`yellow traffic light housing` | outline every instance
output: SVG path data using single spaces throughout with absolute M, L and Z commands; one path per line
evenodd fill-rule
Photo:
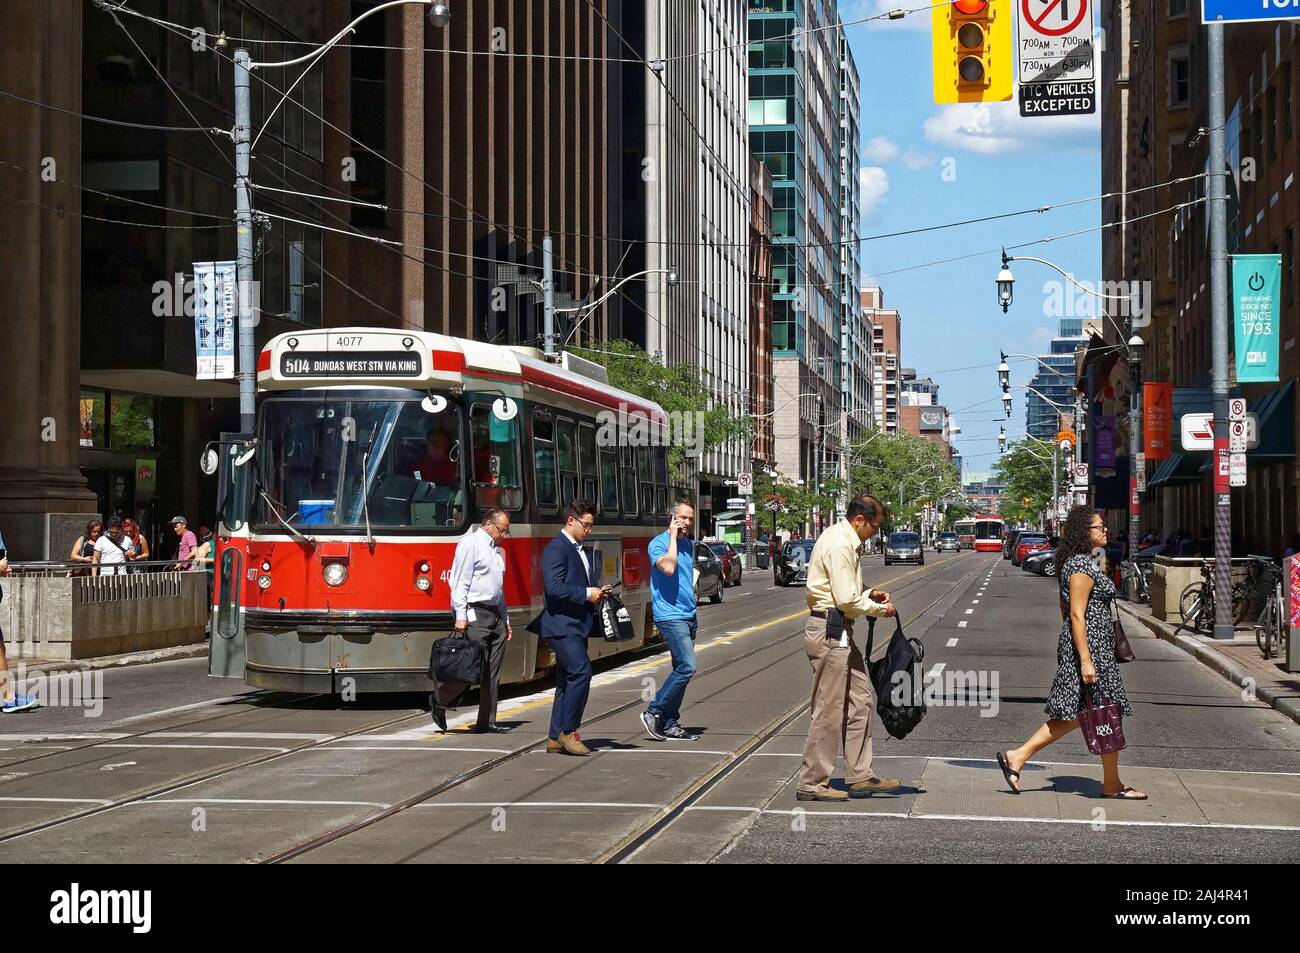
M 934 97 L 937 104 L 1008 101 L 1013 97 L 1012 65 L 1013 49 L 1011 23 L 1014 0 L 951 0 L 946 4 L 936 4 L 932 9 L 932 32 Z

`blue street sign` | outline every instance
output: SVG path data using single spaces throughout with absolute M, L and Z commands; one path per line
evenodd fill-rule
M 1202 22 L 1209 22 L 1217 20 L 1227 22 L 1249 22 L 1300 19 L 1300 0 L 1202 0 Z

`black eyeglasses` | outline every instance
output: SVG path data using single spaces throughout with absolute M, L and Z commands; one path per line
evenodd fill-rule
M 579 525 L 583 527 L 588 530 L 592 529 L 594 526 L 594 521 L 579 521 Z

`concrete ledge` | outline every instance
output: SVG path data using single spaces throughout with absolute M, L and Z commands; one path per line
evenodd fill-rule
M 1240 688 L 1253 691 L 1255 697 L 1300 725 L 1300 699 L 1287 688 L 1266 684 L 1248 670 L 1213 647 L 1188 634 L 1175 632 L 1175 626 L 1162 622 L 1117 599 L 1116 604 L 1127 618 L 1142 625 L 1157 637 L 1175 645 Z
M 29 671 L 35 669 L 45 673 L 68 671 L 81 671 L 118 668 L 167 661 L 204 657 L 208 656 L 208 642 L 195 643 L 162 649 L 135 652 L 78 660 L 35 657 L 9 658 L 10 668 L 16 670 L 23 666 Z

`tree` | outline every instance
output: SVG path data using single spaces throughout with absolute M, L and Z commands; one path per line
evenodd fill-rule
M 996 461 L 994 472 L 1006 485 L 1006 500 L 1002 508 L 1003 518 L 1037 524 L 1040 520 L 1042 512 L 1052 506 L 1052 458 L 1059 452 L 1053 443 L 1030 438 L 1010 445 L 1006 453 Z
M 853 492 L 868 492 L 878 497 L 890 511 L 889 528 L 917 523 L 921 507 L 960 492 L 960 476 L 941 445 L 906 432 L 890 435 L 874 430 L 848 449 L 852 460 L 851 483 Z
M 700 435 L 695 446 L 688 446 L 674 438 L 667 449 L 671 485 L 685 487 L 693 470 L 687 459 L 721 446 L 733 439 L 749 440 L 752 430 L 752 418 L 735 416 L 727 406 L 715 403 L 694 369 L 685 365 L 668 366 L 657 362 L 644 350 L 625 340 L 614 340 L 602 350 L 571 347 L 606 368 L 610 385 L 656 403 L 670 414 L 670 419 L 682 420 L 689 418 Z

